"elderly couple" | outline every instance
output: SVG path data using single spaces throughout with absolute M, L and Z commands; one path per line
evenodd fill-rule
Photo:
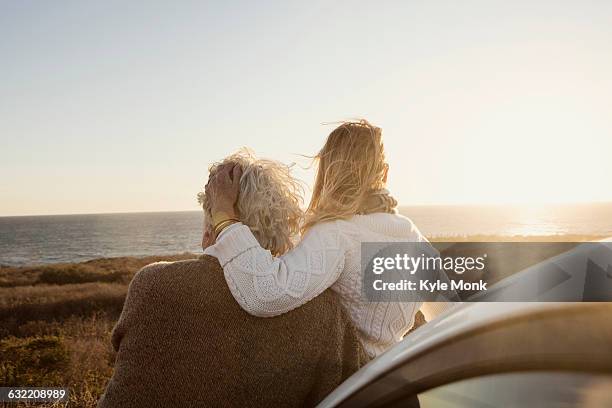
M 305 213 L 300 208 L 300 186 L 291 176 L 288 167 L 274 161 L 256 159 L 247 154 L 234 155 L 211 167 L 206 190 L 197 196 L 204 209 L 203 256 L 196 260 L 154 263 L 138 272 L 131 283 L 121 316 L 112 334 L 112 342 L 117 354 L 114 373 L 98 407 L 255 406 L 314 406 L 362 365 L 399 342 L 414 323 L 417 311 L 421 310 L 429 321 L 444 307 L 434 303 L 406 302 L 369 302 L 363 299 L 360 263 L 361 242 L 425 241 L 411 220 L 396 213 L 397 203 L 385 188 L 388 171 L 380 129 L 363 120 L 343 123 L 331 132 L 317 156 L 318 168 L 311 201 Z

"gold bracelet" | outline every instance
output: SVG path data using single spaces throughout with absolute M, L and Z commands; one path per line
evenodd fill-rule
M 233 224 L 240 222 L 239 220 L 235 219 L 227 219 L 220 222 L 215 226 L 213 231 L 215 240 L 218 236 L 224 229 Z
M 213 225 L 218 225 L 219 223 L 228 219 L 235 219 L 236 217 L 235 213 L 234 212 L 230 213 L 223 211 L 216 211 L 211 214 L 212 221 Z
M 221 225 L 229 221 L 240 222 L 240 220 L 236 218 L 226 218 L 218 222 L 213 226 L 213 230 L 215 230 Z
M 224 220 L 216 225 L 214 229 L 215 234 L 217 234 L 225 228 L 230 225 L 237 222 L 238 221 L 232 220 Z
M 237 223 L 236 221 L 231 221 L 221 225 L 219 228 L 214 231 L 214 236 L 216 241 L 217 237 L 221 234 L 221 232 L 231 225 Z

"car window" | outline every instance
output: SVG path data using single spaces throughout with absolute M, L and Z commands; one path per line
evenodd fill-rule
M 605 375 L 574 372 L 520 372 L 485 376 L 473 378 L 434 388 L 418 395 L 421 408 L 448 408 L 531 407 L 545 408 L 554 407 L 571 408 L 576 407 L 589 408 L 612 407 L 612 375 Z

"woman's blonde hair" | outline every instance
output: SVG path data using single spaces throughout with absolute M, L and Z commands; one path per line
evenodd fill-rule
M 357 214 L 364 200 L 373 192 L 384 188 L 387 169 L 381 130 L 364 119 L 344 122 L 330 133 L 325 144 L 315 158 L 318 163 L 318 168 L 311 201 L 306 213 L 305 222 L 302 229 L 303 232 L 317 223 L 337 219 L 347 219 Z
M 239 165 L 242 169 L 242 175 L 240 179 L 240 189 L 237 204 L 238 215 L 242 223 L 249 227 L 262 247 L 268 249 L 276 256 L 284 253 L 293 247 L 293 239 L 299 232 L 303 216 L 301 205 L 303 201 L 303 187 L 291 174 L 291 167 L 277 161 L 256 158 L 252 152 L 243 149 L 239 152 L 228 157 L 222 161 L 214 164 L 209 169 L 209 177 L 213 176 L 220 165 L 229 163 Z M 205 222 L 207 227 L 211 228 L 212 217 L 209 199 L 204 192 L 200 192 L 197 197 L 205 212 Z

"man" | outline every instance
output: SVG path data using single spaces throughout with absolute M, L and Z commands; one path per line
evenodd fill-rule
M 217 259 L 208 255 L 196 260 L 152 264 L 138 272 L 131 283 L 122 314 L 112 334 L 112 340 L 117 356 L 114 373 L 99 403 L 98 407 L 184 407 L 313 406 L 323 398 L 365 362 L 364 354 L 348 317 L 333 293 L 328 291 L 293 311 L 274 318 L 257 318 L 243 311 L 230 292 Z M 291 247 L 291 238 L 298 230 L 301 217 L 299 187 L 291 177 L 287 167 L 277 162 L 258 160 L 246 153 L 228 157 L 222 164 L 238 165 L 242 171 L 239 181 L 241 190 L 236 207 L 242 221 L 253 228 L 260 243 L 274 254 L 282 253 Z M 205 212 L 203 247 L 214 242 L 214 221 L 211 217 L 208 197 L 202 193 L 198 196 Z M 211 177 L 216 173 L 216 165 L 211 168 Z

